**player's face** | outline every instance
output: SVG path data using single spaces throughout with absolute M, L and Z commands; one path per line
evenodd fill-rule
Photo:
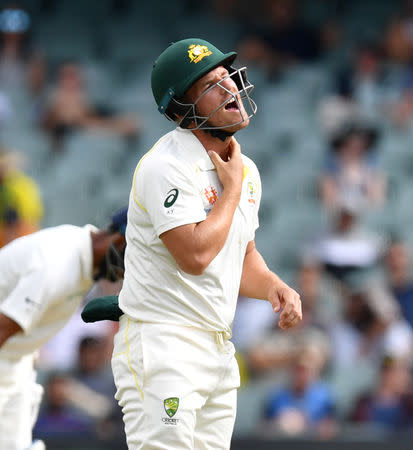
M 189 101 L 196 104 L 198 114 L 205 117 L 211 115 L 208 122 L 211 126 L 218 127 L 223 127 L 230 132 L 234 132 L 249 125 L 249 119 L 240 96 L 237 85 L 229 76 L 228 70 L 221 66 L 211 71 L 199 80 L 188 90 L 187 95 Z M 231 93 L 236 97 L 237 102 L 233 100 Z M 220 86 L 215 84 L 220 82 Z M 237 124 L 232 126 L 227 126 L 232 124 Z

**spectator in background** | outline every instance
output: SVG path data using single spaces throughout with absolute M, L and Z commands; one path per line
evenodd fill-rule
M 353 60 L 335 76 L 335 82 L 334 93 L 322 100 L 319 110 L 319 118 L 322 129 L 327 138 L 331 137 L 344 126 L 351 121 L 360 121 L 368 119 L 375 119 L 383 112 L 384 90 L 386 75 L 383 65 L 383 57 L 381 49 L 374 43 L 366 42 L 359 45 L 355 50 Z
M 327 305 L 331 298 L 325 298 L 322 288 L 320 267 L 315 264 L 311 265 L 303 264 L 297 275 L 298 291 L 302 300 L 303 316 L 302 322 L 292 330 L 280 331 L 275 325 L 263 330 L 253 338 L 246 349 L 247 362 L 252 374 L 261 377 L 270 377 L 274 380 L 282 378 L 285 374 L 285 370 L 295 357 L 295 353 L 306 344 L 311 344 L 320 349 L 327 355 L 330 351 L 326 327 L 333 315 L 331 305 Z
M 253 343 L 269 330 L 273 326 L 274 322 L 273 312 L 271 306 L 266 302 L 261 300 L 248 298 L 240 295 L 238 298 L 236 311 L 234 319 L 232 334 L 232 341 L 236 347 L 237 351 L 242 353 L 247 351 Z M 250 320 L 253 316 L 254 320 Z
M 347 277 L 361 272 L 376 266 L 384 252 L 385 248 L 385 237 L 368 230 L 361 225 L 359 207 L 348 201 L 342 202 L 332 216 L 331 229 L 323 233 L 305 246 L 304 251 L 306 258 L 319 264 L 335 279 L 341 281 L 345 281 Z
M 70 385 L 72 392 L 72 396 L 73 404 L 83 411 L 96 425 L 95 431 L 102 437 L 107 438 L 118 431 L 122 422 L 121 410 L 118 407 L 115 397 L 116 390 L 110 364 L 110 360 L 111 354 L 107 352 L 108 339 L 102 337 L 98 337 L 85 337 L 80 341 L 77 366 L 72 373 Z M 113 341 L 111 347 L 113 350 Z
M 114 397 L 116 391 L 110 366 L 110 355 L 107 355 L 106 348 L 106 343 L 104 338 L 90 337 L 85 337 L 80 341 L 77 366 L 73 372 L 73 378 L 95 392 L 103 395 L 113 402 L 113 406 L 117 408 L 117 404 Z
M 58 71 L 58 76 L 57 83 L 44 109 L 42 123 L 46 131 L 49 132 L 52 138 L 55 150 L 61 149 L 64 137 L 71 132 L 82 129 L 89 130 L 93 129 L 104 130 L 134 139 L 139 134 L 139 126 L 136 118 L 125 115 L 115 115 L 106 108 L 94 106 L 90 104 L 81 68 L 79 65 L 73 62 L 69 62 L 61 65 Z
M 21 157 L 18 154 L 0 149 L 0 248 L 16 238 L 33 232 L 39 229 L 41 220 L 43 216 L 43 207 L 42 202 L 38 188 L 34 181 L 26 175 L 20 171 L 17 167 L 21 161 Z
M 45 400 L 39 415 L 34 431 L 35 435 L 42 438 L 59 435 L 76 433 L 76 435 L 92 435 L 94 431 L 93 421 L 83 413 L 71 404 L 71 396 L 72 392 L 70 378 L 66 375 L 62 373 L 51 373 L 45 385 Z
M 386 73 L 383 62 L 383 53 L 381 48 L 374 42 L 364 42 L 357 47 L 356 51 L 355 60 L 352 71 L 343 75 L 349 77 L 349 82 L 353 85 L 354 95 L 358 103 L 363 116 L 370 119 L 376 119 L 382 112 L 384 96 L 384 90 L 386 78 Z
M 11 3 L 3 8 L 0 12 L 0 83 L 5 90 L 25 90 L 32 95 L 35 91 L 44 86 L 45 78 L 45 58 L 32 48 L 30 32 L 31 32 L 31 18 L 29 14 L 23 7 L 16 3 Z
M 264 427 L 272 432 L 290 435 L 309 435 L 324 438 L 332 437 L 336 430 L 336 424 L 334 416 L 334 399 L 330 387 L 321 380 L 321 374 L 326 362 L 327 356 L 317 345 L 308 344 L 302 348 L 298 349 L 289 372 L 288 382 L 271 393 L 269 395 L 265 410 L 265 416 Z
M 381 363 L 379 379 L 375 387 L 370 391 L 360 396 L 357 400 L 351 413 L 350 418 L 352 422 L 375 425 L 382 430 L 390 431 L 394 431 L 402 429 L 408 429 L 413 423 L 413 394 L 412 385 L 413 381 L 409 366 L 404 359 L 397 359 L 390 357 L 384 357 Z
M 259 26 L 254 26 L 248 30 L 241 42 L 239 48 L 240 58 L 261 65 L 271 76 L 275 72 L 292 63 L 313 61 L 320 56 L 322 48 L 320 33 L 303 23 L 298 14 L 296 1 L 292 0 L 267 0 L 264 4 L 264 17 Z
M 350 78 L 341 73 L 337 78 L 334 92 L 323 99 L 320 104 L 318 113 L 320 125 L 324 135 L 327 139 L 331 139 L 334 134 L 346 123 L 357 118 L 361 118 L 361 113 L 359 105 L 354 95 L 354 90 Z
M 10 4 L 0 10 L 0 80 L 2 85 L 8 87 L 21 87 L 25 85 L 26 79 L 26 70 L 30 52 L 29 36 L 31 21 L 29 14 L 22 8 L 15 4 Z
M 403 316 L 413 329 L 413 279 L 411 270 L 410 253 L 408 245 L 396 237 L 390 244 L 385 256 L 385 263 L 389 279 L 391 291 L 399 303 L 401 310 Z
M 356 372 L 359 364 L 368 362 L 371 366 L 377 366 L 383 355 L 411 360 L 412 356 L 413 334 L 409 325 L 401 318 L 397 302 L 382 283 L 365 276 L 353 277 L 352 286 L 348 281 L 344 295 L 344 313 L 342 321 L 333 324 L 330 328 L 330 339 L 333 350 L 332 355 L 332 365 L 334 369 L 352 369 Z
M 379 134 L 376 129 L 362 123 L 355 123 L 351 122 L 342 127 L 331 140 L 331 149 L 324 172 L 320 177 L 321 199 L 327 210 L 331 211 L 344 202 L 350 202 L 360 211 L 367 208 L 376 207 L 384 203 L 386 195 L 386 184 L 384 175 L 379 171 L 375 163 L 373 150 Z
M 398 16 L 392 19 L 389 24 L 384 39 L 384 45 L 388 59 L 401 63 L 410 63 L 413 58 L 413 0 L 407 0 L 405 3 L 404 11 L 400 12 Z
M 391 122 L 400 129 L 406 129 L 412 124 L 413 114 L 413 69 L 411 66 L 406 69 L 401 81 L 400 92 L 399 98 L 390 104 L 386 110 Z

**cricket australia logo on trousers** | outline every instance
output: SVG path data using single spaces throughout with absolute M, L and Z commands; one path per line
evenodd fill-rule
M 162 421 L 166 424 L 172 425 L 176 425 L 179 421 L 179 419 L 173 419 L 173 417 L 176 413 L 179 407 L 179 398 L 177 397 L 171 397 L 164 400 L 164 407 L 165 411 L 169 417 L 167 418 L 162 418 Z

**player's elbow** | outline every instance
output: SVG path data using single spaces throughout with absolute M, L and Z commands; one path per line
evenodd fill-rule
M 191 275 L 198 276 L 203 274 L 207 268 L 210 262 L 206 255 L 198 254 L 192 254 L 190 258 L 185 258 L 185 260 L 180 261 L 179 265 L 181 269 L 186 273 Z
M 2 313 L 0 313 L 0 349 L 4 345 L 7 340 L 14 335 L 19 332 L 23 330 L 22 329 L 19 324 L 18 324 L 13 320 L 7 316 Z

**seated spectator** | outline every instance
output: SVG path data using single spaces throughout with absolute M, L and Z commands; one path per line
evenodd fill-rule
M 329 325 L 340 317 L 342 308 L 338 290 L 335 281 L 327 276 L 322 266 L 312 261 L 303 261 L 298 271 L 297 284 L 302 302 L 303 313 L 306 317 L 303 319 L 306 326 L 311 325 L 317 326 L 322 330 L 326 330 Z
M 104 108 L 91 105 L 88 99 L 86 88 L 80 66 L 74 63 L 65 63 L 60 66 L 58 73 L 58 78 L 56 86 L 49 99 L 48 104 L 46 104 L 42 122 L 44 127 L 50 134 L 53 140 L 55 150 L 60 150 L 64 137 L 72 131 L 79 129 L 95 129 L 106 130 L 127 137 L 134 138 L 138 135 L 139 131 L 137 120 L 135 117 L 124 115 L 116 115 Z
M 39 414 L 38 420 L 33 431 L 34 436 L 41 438 L 67 433 L 75 433 L 78 435 L 90 435 L 94 433 L 94 428 L 93 421 L 88 417 L 70 404 L 71 389 L 70 388 L 70 380 L 65 374 L 54 373 L 49 376 L 45 388 L 45 395 L 44 404 Z
M 413 333 L 409 325 L 401 318 L 397 302 L 382 283 L 367 276 L 361 276 L 353 278 L 353 286 L 347 285 L 344 301 L 344 314 L 342 320 L 332 325 L 329 331 L 331 345 L 334 350 L 332 354 L 332 368 L 336 370 L 354 368 L 356 369 L 359 363 L 369 363 L 373 366 L 377 366 L 384 355 L 408 360 L 412 358 Z
M 264 427 L 278 433 L 290 435 L 310 435 L 325 438 L 331 437 L 337 431 L 334 416 L 334 400 L 330 387 L 321 380 L 321 373 L 326 361 L 326 355 L 316 346 L 310 344 L 298 349 L 290 370 L 289 381 L 269 394 L 265 410 Z
M 298 291 L 302 300 L 303 318 L 302 322 L 291 330 L 283 331 L 278 328 L 277 323 L 273 321 L 273 326 L 265 330 L 251 340 L 246 351 L 247 362 L 252 375 L 274 379 L 281 379 L 294 358 L 297 350 L 306 344 L 311 344 L 323 350 L 327 355 L 330 349 L 326 332 L 326 325 L 334 314 L 330 311 L 323 310 L 330 299 L 334 304 L 334 299 L 324 297 L 324 293 L 322 289 L 320 268 L 315 265 L 303 265 L 298 272 Z
M 407 429 L 413 424 L 413 416 L 412 399 L 413 395 L 412 386 L 413 379 L 406 361 L 384 356 L 381 365 L 379 379 L 373 390 L 362 395 L 356 402 L 350 417 L 351 422 L 376 425 L 382 429 L 393 430 Z
M 319 118 L 322 129 L 327 137 L 332 136 L 350 121 L 361 121 L 367 118 L 371 120 L 380 117 L 384 106 L 384 84 L 386 77 L 381 50 L 375 43 L 365 42 L 356 48 L 350 64 L 346 64 L 345 68 L 339 71 L 335 80 L 334 92 L 322 100 L 319 110 Z
M 351 120 L 357 119 L 361 119 L 361 111 L 354 94 L 354 88 L 352 83 L 347 74 L 339 74 L 336 81 L 336 85 L 334 88 L 334 92 L 324 98 L 320 103 L 318 113 L 319 122 L 323 133 L 327 139 L 331 139 L 338 130 Z
M 296 2 L 292 0 L 274 0 L 264 2 L 264 17 L 259 26 L 250 27 L 241 42 L 239 48 L 240 58 L 246 61 L 250 61 L 262 66 L 271 75 L 276 71 L 294 62 L 309 61 L 314 61 L 320 56 L 322 48 L 321 36 L 318 31 L 304 24 L 298 15 Z
M 385 255 L 385 263 L 389 279 L 391 291 L 399 303 L 401 310 L 403 316 L 413 329 L 413 278 L 411 270 L 410 251 L 407 244 L 396 238 L 396 239 L 392 241 Z
M 121 416 L 121 412 L 115 399 L 116 390 L 110 364 L 110 360 L 111 354 L 107 355 L 107 340 L 103 337 L 84 337 L 79 343 L 78 362 L 72 374 L 70 385 L 72 396 L 74 398 L 76 406 L 82 410 L 87 416 L 94 420 L 96 433 L 101 437 L 106 439 L 119 431 L 119 426 L 122 422 Z
M 22 8 L 14 4 L 9 4 L 1 9 L 0 14 L 0 79 L 2 86 L 8 87 L 23 87 L 25 83 L 26 72 L 28 57 L 30 53 L 30 31 L 31 19 L 28 13 Z
M 32 19 L 28 11 L 16 2 L 13 2 L 4 6 L 0 11 L 0 83 L 3 89 L 17 92 L 21 91 L 31 94 L 36 94 L 36 91 L 44 87 L 45 79 L 45 59 L 33 46 L 31 37 Z
M 39 191 L 37 186 L 33 180 L 21 172 L 17 167 L 21 160 L 18 154 L 0 150 L 0 248 L 16 238 L 33 232 L 39 229 L 40 224 L 43 214 L 43 207 Z
M 91 337 L 87 336 L 82 339 L 79 344 L 78 361 L 77 366 L 73 372 L 73 378 L 86 386 L 90 389 L 105 396 L 109 399 L 114 401 L 114 407 L 117 405 L 114 400 L 114 396 L 116 391 L 110 366 L 110 360 L 107 359 L 105 344 L 105 338 Z
M 247 351 L 249 347 L 272 327 L 274 322 L 273 311 L 271 304 L 265 301 L 240 296 L 238 299 L 236 311 L 234 319 L 232 334 L 232 340 L 238 352 L 243 352 Z M 252 316 L 255 320 L 250 320 Z
M 412 124 L 413 114 L 413 70 L 410 66 L 406 71 L 401 83 L 399 97 L 388 106 L 386 110 L 392 124 L 396 126 L 399 130 L 408 128 Z
M 315 237 L 312 241 L 305 245 L 304 252 L 307 258 L 323 266 L 326 271 L 337 280 L 341 281 L 345 281 L 346 277 L 376 266 L 384 252 L 385 248 L 385 237 L 366 229 L 360 224 L 359 211 L 358 207 L 348 202 L 342 202 L 333 215 L 331 229 L 321 233 L 319 237 Z
M 386 184 L 384 175 L 379 171 L 376 165 L 373 152 L 378 136 L 377 130 L 361 123 L 348 123 L 331 139 L 331 149 L 324 172 L 320 178 L 321 199 L 327 210 L 332 211 L 344 201 L 350 202 L 361 211 L 367 208 L 372 208 L 380 205 L 384 202 L 386 195 Z
M 411 63 L 413 56 L 413 36 L 411 31 L 413 26 L 413 0 L 406 0 L 404 9 L 398 15 L 397 17 L 392 18 L 385 33 L 384 40 L 384 46 L 388 59 L 389 59 L 395 62 L 406 63 Z

